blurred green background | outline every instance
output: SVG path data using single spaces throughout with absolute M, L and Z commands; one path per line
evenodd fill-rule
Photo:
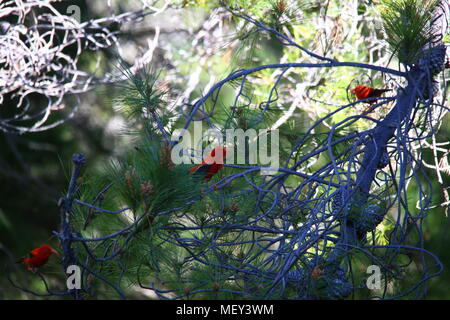
M 102 164 L 121 152 L 127 145 L 119 130 L 124 124 L 122 116 L 113 108 L 112 97 L 116 89 L 112 86 L 102 86 L 95 90 L 81 95 L 81 105 L 78 113 L 62 125 L 44 132 L 19 135 L 0 133 L 0 263 L 2 275 L 0 279 L 0 299 L 37 299 L 31 295 L 13 288 L 6 279 L 6 273 L 32 287 L 39 288 L 38 278 L 33 276 L 22 266 L 15 263 L 17 259 L 42 243 L 56 243 L 51 231 L 58 229 L 58 213 L 57 202 L 67 186 L 71 167 L 71 155 L 82 151 L 87 157 L 89 170 L 102 170 Z M 168 82 L 175 105 L 176 99 L 188 85 L 193 73 L 199 70 L 199 81 L 189 96 L 191 101 L 200 95 L 205 86 L 213 79 L 217 81 L 236 68 L 285 60 L 296 61 L 304 57 L 293 49 L 285 50 L 273 39 L 267 37 L 264 42 L 253 43 L 251 37 L 245 40 L 239 32 L 244 26 L 237 20 L 226 20 L 226 32 L 216 37 L 212 32 L 203 38 L 196 38 L 199 31 L 206 31 L 201 25 L 217 13 L 218 3 L 214 1 L 172 1 L 177 7 L 155 19 L 150 18 L 136 24 L 126 26 L 122 40 L 133 39 L 132 47 L 139 48 L 143 40 L 154 37 L 154 26 L 159 25 L 161 29 L 160 42 L 154 56 L 154 65 L 163 68 L 163 75 Z M 275 1 L 227 1 L 231 4 L 246 7 L 247 13 L 287 28 L 299 43 L 322 54 L 328 54 L 341 60 L 371 62 L 385 66 L 391 54 L 383 41 L 377 18 L 376 1 L 345 1 L 287 1 L 290 12 L 279 18 L 274 7 Z M 338 104 L 347 102 L 347 88 L 354 79 L 370 81 L 380 85 L 386 80 L 376 74 L 361 74 L 359 70 L 343 68 L 314 74 L 312 78 L 304 73 L 298 77 L 305 81 L 311 81 L 309 87 L 315 98 L 332 103 L 328 105 L 309 100 L 295 111 L 293 118 L 305 119 L 304 112 L 313 119 L 335 108 Z M 450 299 L 450 274 L 448 267 L 450 260 L 450 222 L 441 206 L 430 210 L 424 225 L 425 248 L 438 256 L 444 264 L 444 273 L 429 281 L 427 299 Z M 69 2 L 80 6 L 83 20 L 100 17 L 109 13 L 105 0 L 103 5 L 89 3 L 85 1 L 69 1 L 55 5 L 62 13 Z M 446 116 L 439 132 L 440 141 L 446 141 L 450 135 L 450 120 Z M 93 58 L 92 53 L 85 53 L 79 64 L 80 69 L 91 70 Z M 443 201 L 443 195 L 438 184 L 434 179 L 433 205 Z M 118 11 L 129 6 L 132 1 L 114 2 Z M 416 202 L 417 186 L 410 185 L 411 202 Z M 48 274 L 61 272 L 53 261 L 49 267 Z M 5 116 L 6 109 L 10 109 L 12 103 L 5 100 L 0 116 Z M 104 72 L 113 69 L 114 65 L 105 64 L 100 71 Z M 98 54 L 110 56 L 114 49 L 110 48 Z M 427 151 L 425 160 L 432 164 L 432 153 Z M 125 59 L 132 63 L 133 54 L 126 52 Z M 443 173 L 444 186 L 448 185 L 450 178 Z M 436 179 L 433 170 L 426 169 L 430 177 Z M 270 84 L 270 79 L 262 79 L 263 87 Z M 354 14 L 365 18 L 355 22 Z M 68 98 L 67 103 L 76 103 L 74 99 Z M 374 18 L 375 23 L 369 24 L 370 17 Z M 246 47 L 254 49 L 244 53 Z M 257 58 L 248 59 L 251 54 Z

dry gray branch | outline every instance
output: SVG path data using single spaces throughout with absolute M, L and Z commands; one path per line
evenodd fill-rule
M 98 53 L 102 50 L 116 47 L 120 53 L 120 46 L 118 39 L 120 32 L 117 26 L 125 23 L 141 21 L 145 16 L 159 14 L 168 7 L 167 1 L 161 8 L 153 8 L 154 1 L 142 1 L 142 9 L 83 22 L 78 21 L 76 17 L 63 14 L 56 10 L 53 4 L 56 0 L 11 0 L 0 3 L 0 18 L 9 20 L 1 23 L 0 44 L 0 106 L 3 110 L 0 116 L 0 131 L 16 133 L 43 131 L 54 127 L 73 115 L 78 104 L 72 105 L 70 112 L 65 112 L 59 120 L 49 119 L 53 113 L 67 109 L 63 98 L 68 95 L 75 95 L 86 92 L 100 84 L 114 82 L 123 78 L 119 72 L 102 75 L 97 75 L 101 59 Z M 149 41 L 149 48 L 132 68 L 133 73 L 151 61 L 158 39 L 158 32 L 152 41 Z M 98 60 L 94 71 L 81 70 L 79 64 L 80 56 L 87 51 L 95 52 Z M 36 94 L 44 98 L 47 103 L 38 103 L 29 97 Z M 5 110 L 7 100 L 15 106 L 15 110 Z

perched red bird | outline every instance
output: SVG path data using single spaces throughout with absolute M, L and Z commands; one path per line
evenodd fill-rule
M 39 247 L 34 249 L 24 257 L 20 259 L 20 261 L 19 262 L 27 266 L 27 269 L 34 272 L 40 267 L 46 264 L 52 254 L 56 254 L 59 255 L 58 251 L 57 251 L 49 245 L 44 244 Z
M 354 94 L 355 94 L 358 100 L 375 97 L 380 97 L 384 92 L 391 91 L 391 89 L 380 89 L 372 88 L 361 85 L 357 85 L 357 86 L 349 91 Z M 375 98 L 374 100 L 367 101 L 365 102 L 371 105 L 377 102 Z
M 194 173 L 196 175 L 200 175 L 204 176 L 203 180 L 209 181 L 223 166 L 224 160 L 226 157 L 226 148 L 219 146 L 211 151 L 204 159 L 201 164 L 199 164 L 188 170 L 190 173 Z M 216 155 L 217 152 L 217 157 Z

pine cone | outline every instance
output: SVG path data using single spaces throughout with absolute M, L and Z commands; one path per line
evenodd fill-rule
M 371 205 L 366 206 L 361 213 L 357 215 L 357 217 L 352 219 L 354 223 L 355 228 L 359 233 L 363 233 L 368 232 L 374 230 L 379 223 L 381 223 L 384 218 L 384 213 L 379 206 L 374 204 L 369 204 Z
M 312 299 L 330 299 L 334 300 L 339 299 L 343 299 L 347 297 L 352 293 L 353 289 L 353 285 L 348 279 L 345 272 L 340 268 L 336 268 L 338 269 L 324 271 L 324 274 L 322 278 L 318 280 L 313 282 L 313 288 L 315 289 L 313 294 Z
M 425 50 L 422 54 L 422 58 L 419 59 L 417 66 L 424 71 L 429 70 L 432 77 L 436 76 L 438 74 L 443 70 L 446 60 L 446 45 L 440 45 L 431 49 Z
M 331 206 L 333 214 L 338 212 L 342 213 L 343 211 L 347 211 L 350 209 L 350 205 L 348 197 L 348 190 L 342 188 L 337 191 L 333 197 Z M 344 207 L 344 203 L 347 202 L 347 204 L 345 208 Z

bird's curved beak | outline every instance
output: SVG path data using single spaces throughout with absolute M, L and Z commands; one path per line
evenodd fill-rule
M 59 256 L 61 256 L 61 255 L 58 251 L 53 248 L 52 247 L 51 252 Z
M 351 89 L 350 92 L 350 93 L 355 94 L 355 89 Z

